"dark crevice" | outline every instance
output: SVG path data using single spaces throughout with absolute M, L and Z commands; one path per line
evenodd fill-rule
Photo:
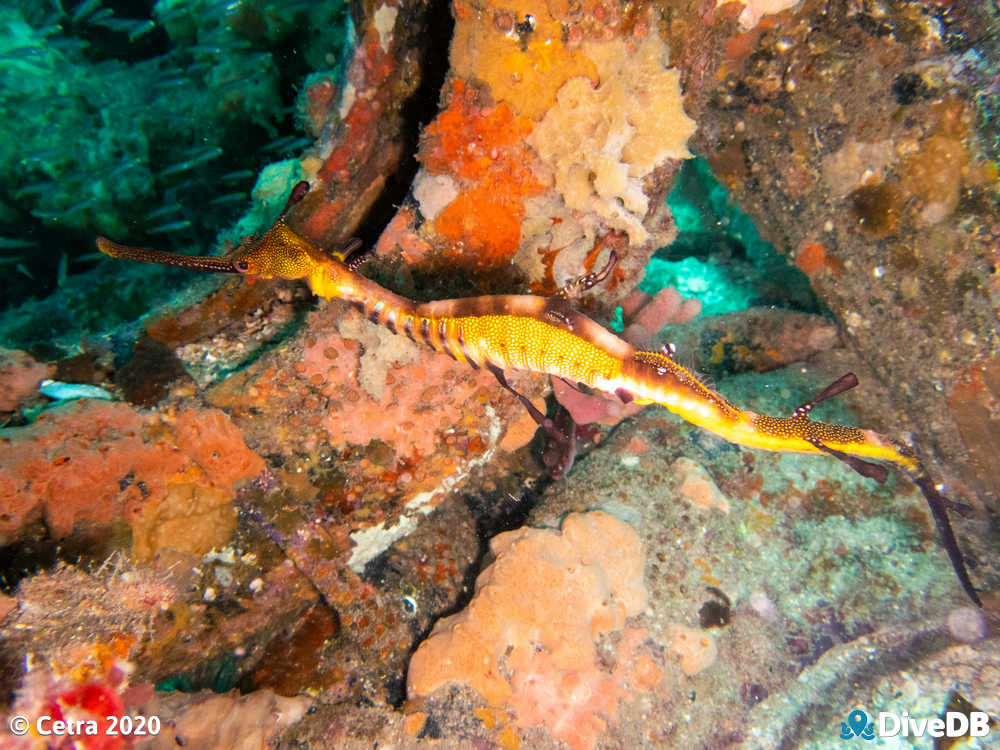
M 416 156 L 420 134 L 437 114 L 441 92 L 449 66 L 448 54 L 454 23 L 451 17 L 449 3 L 444 0 L 432 0 L 426 9 L 422 32 L 413 44 L 420 56 L 415 66 L 420 72 L 420 84 L 412 96 L 402 104 L 401 117 L 403 130 L 400 136 L 405 157 L 394 173 L 387 178 L 385 189 L 373 205 L 357 233 L 365 247 L 372 247 L 407 196 L 419 166 Z M 401 12 L 411 12 L 404 7 Z

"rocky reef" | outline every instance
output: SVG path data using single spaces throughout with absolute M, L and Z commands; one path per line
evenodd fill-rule
M 855 725 L 850 712 L 1000 717 L 1000 559 L 998 548 L 1000 417 L 1000 83 L 1000 14 L 991 2 L 854 3 L 838 0 L 443 2 L 156 4 L 146 20 L 85 0 L 69 11 L 1 10 L 0 56 L 7 118 L 48 124 L 15 153 L 13 140 L 0 147 L 3 268 L 18 279 L 0 323 L 0 654 L 5 712 L 3 748 L 372 748 L 830 747 Z M 528 372 L 508 372 L 508 390 L 492 374 L 425 347 L 338 299 L 316 301 L 299 281 L 211 277 L 91 259 L 92 234 L 184 252 L 229 251 L 270 224 L 300 179 L 310 190 L 287 215 L 288 227 L 331 253 L 360 236 L 369 254 L 351 260 L 361 274 L 417 302 L 504 293 L 551 295 L 618 259 L 611 272 L 571 304 L 640 349 L 671 351 L 740 408 L 786 416 L 849 371 L 862 385 L 817 407 L 824 421 L 860 425 L 909 442 L 953 504 L 952 525 L 983 607 L 972 606 L 955 577 L 922 494 L 900 474 L 880 485 L 830 457 L 743 450 L 662 410 Z M 43 736 L 37 717 L 97 723 L 98 736 Z M 573 447 L 553 472 L 554 424 Z M 142 718 L 145 734 L 109 735 L 124 717 Z M 966 746 L 996 747 L 997 728 Z M 87 103 L 57 107 L 68 87 Z M 894 747 L 926 746 L 926 738 L 907 736 Z M 541 431 L 523 401 L 550 419 Z M 227 143 L 248 132 L 243 153 Z

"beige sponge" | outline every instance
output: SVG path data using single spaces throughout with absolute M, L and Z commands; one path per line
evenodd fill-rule
M 568 79 L 558 91 L 556 101 L 528 139 L 554 175 L 555 186 L 570 210 L 596 213 L 611 227 L 628 232 L 632 244 L 644 243 L 648 234 L 642 222 L 648 211 L 648 199 L 643 190 L 643 179 L 668 159 L 690 158 L 686 143 L 696 126 L 683 110 L 679 70 L 665 68 L 668 49 L 656 34 L 651 34 L 635 47 L 621 39 L 585 44 L 584 49 L 597 66 L 600 80 L 597 85 L 584 76 Z

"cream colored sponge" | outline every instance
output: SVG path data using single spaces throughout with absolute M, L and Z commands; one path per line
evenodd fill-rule
M 555 186 L 569 209 L 596 213 L 610 226 L 627 232 L 633 245 L 646 241 L 648 231 L 641 224 L 648 210 L 648 199 L 643 190 L 643 179 L 668 159 L 690 158 L 686 143 L 696 125 L 683 111 L 679 71 L 665 67 L 668 49 L 656 34 L 651 34 L 636 46 L 621 39 L 584 44 L 584 50 L 597 66 L 600 80 L 596 85 L 584 75 L 567 80 L 558 91 L 556 101 L 527 140 L 554 174 Z

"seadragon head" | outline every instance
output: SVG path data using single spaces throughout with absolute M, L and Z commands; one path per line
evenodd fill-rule
M 309 187 L 307 182 L 301 181 L 294 187 L 283 209 L 272 227 L 261 237 L 248 239 L 228 257 L 237 273 L 266 278 L 306 279 L 311 281 L 328 269 L 336 270 L 337 266 L 344 263 L 347 255 L 358 247 L 353 243 L 343 250 L 333 253 L 324 252 L 307 239 L 293 231 L 285 222 L 286 214 L 307 194 Z
M 279 219 L 263 236 L 245 239 L 244 243 L 227 258 L 236 272 L 249 276 L 285 279 L 289 280 L 310 278 L 327 259 L 313 244 L 293 231 L 283 220 Z
M 360 246 L 356 239 L 334 254 L 325 252 L 290 228 L 285 221 L 285 215 L 308 193 L 309 185 L 303 181 L 295 186 L 275 223 L 263 236 L 247 238 L 235 251 L 223 257 L 193 256 L 117 244 L 104 237 L 97 238 L 97 246 L 101 252 L 112 257 L 205 272 L 237 273 L 253 277 L 308 280 L 318 294 L 323 294 L 316 288 L 333 289 L 351 274 L 356 263 L 356 258 L 347 259 Z

